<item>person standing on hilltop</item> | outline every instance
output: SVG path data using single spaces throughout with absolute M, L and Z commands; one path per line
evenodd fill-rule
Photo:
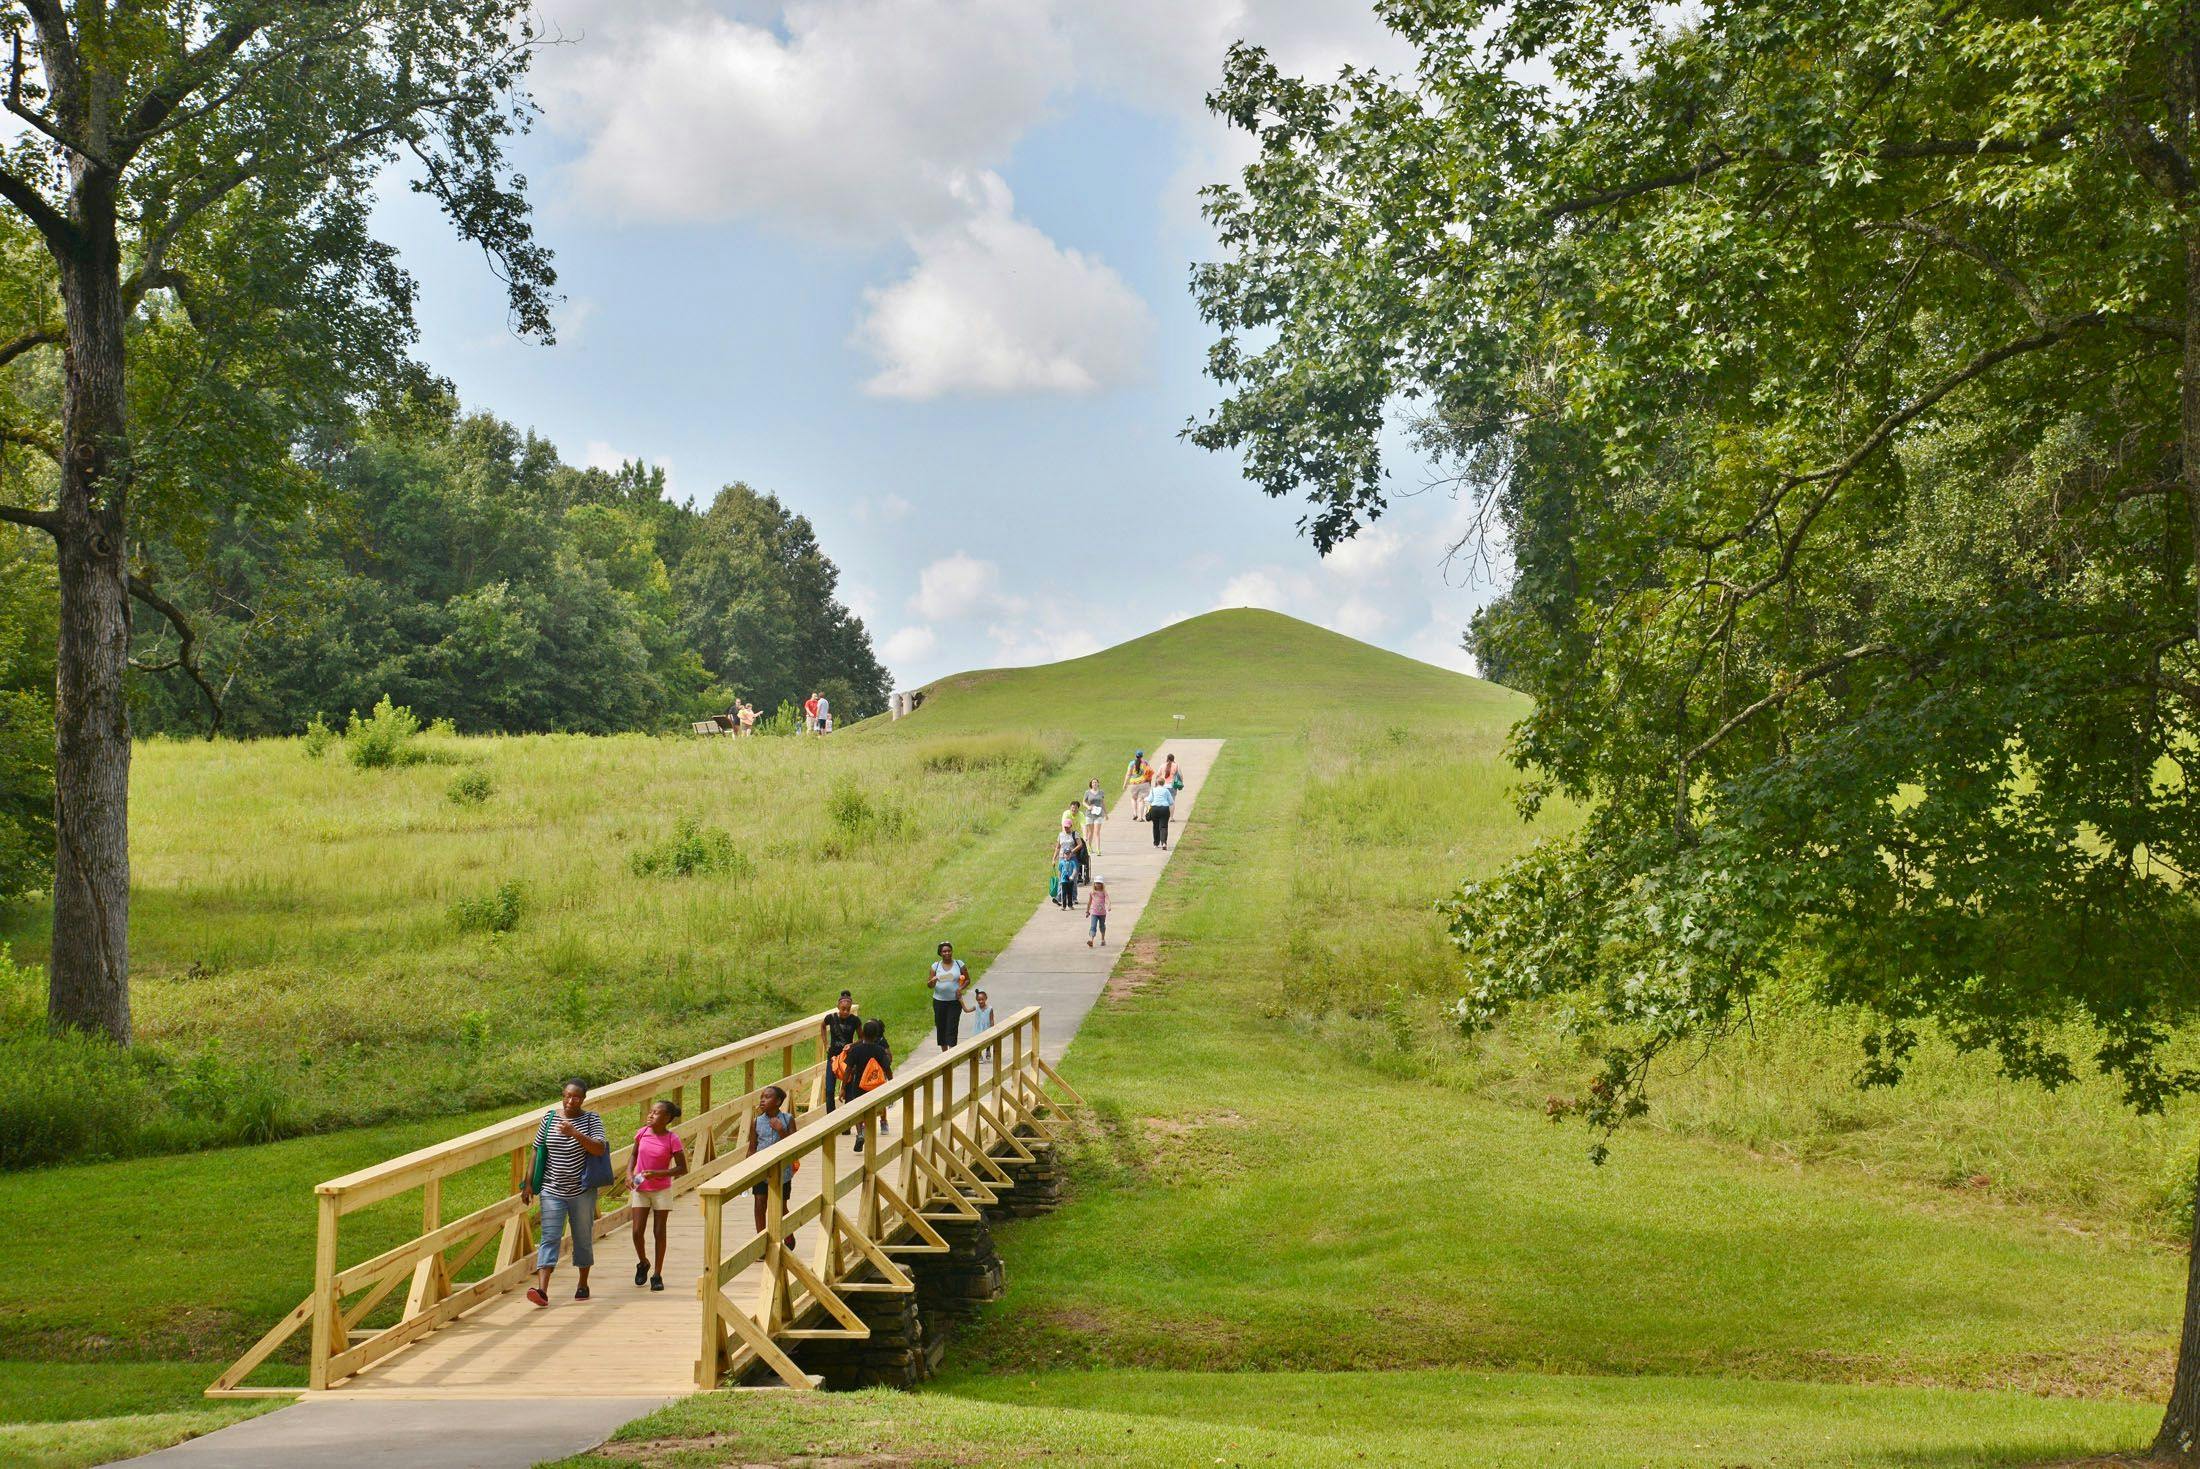
M 927 982 L 933 1004 L 936 1043 L 943 1052 L 953 1048 L 958 1039 L 963 994 L 971 984 L 966 965 L 954 957 L 952 943 L 942 942 L 937 949 L 938 959 L 931 965 Z
M 816 705 L 818 729 L 819 734 L 830 734 L 832 730 L 832 717 L 829 699 L 820 691 L 816 696 Z
M 815 733 L 817 729 L 818 697 L 814 692 L 802 702 L 804 734 Z

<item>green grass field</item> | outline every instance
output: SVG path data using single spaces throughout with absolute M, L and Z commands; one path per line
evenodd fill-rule
M 982 962 L 1003 944 L 1035 900 L 1026 839 L 1089 774 L 1112 790 L 1129 749 L 1180 730 L 1231 741 L 1118 981 L 1070 1051 L 1070 1073 L 1096 1105 L 1076 1144 L 1073 1205 L 1000 1231 L 1010 1294 L 954 1346 L 951 1376 L 921 1396 L 694 1401 L 635 1426 L 617 1453 L 663 1463 L 805 1463 L 825 1453 L 964 1463 L 1043 1451 L 1069 1462 L 1968 1464 L 2065 1460 L 2143 1445 L 2166 1377 L 2184 1262 L 2171 1242 L 2195 1114 L 2138 1122 L 2088 1087 L 2049 1097 L 1930 1047 L 1914 1089 L 1856 1097 L 1843 1017 L 1776 1009 L 1755 1043 L 1668 1080 L 1665 1105 L 1593 1170 L 1583 1134 L 1542 1120 L 1542 1094 L 1575 1080 L 1584 1058 L 1537 1016 L 1470 1048 L 1441 1023 L 1450 972 L 1433 901 L 1536 837 L 1511 811 L 1501 749 L 1518 697 L 1263 612 L 1218 613 L 1074 663 L 947 679 L 912 719 L 760 752 L 660 741 L 468 742 L 530 825 L 436 807 L 450 770 L 396 771 L 408 816 L 361 798 L 314 825 L 297 803 L 350 801 L 369 774 L 305 762 L 292 745 L 154 749 L 140 766 L 141 805 L 170 809 L 138 839 L 193 847 L 140 866 L 186 888 L 232 821 L 272 834 L 240 858 L 288 903 L 155 904 L 141 920 L 162 1040 L 282 1059 L 263 1008 L 308 1025 L 324 1002 L 362 1032 L 405 1038 L 340 1062 L 344 1077 L 395 1092 L 356 1114 L 407 1119 L 257 1147 L 0 1175 L 0 1216 L 70 1198 L 75 1223 L 20 1245 L 0 1279 L 0 1356 L 74 1362 L 77 1385 L 108 1375 L 147 1442 L 184 1432 L 190 1390 L 305 1290 L 310 1182 L 464 1126 L 472 1094 L 397 1069 L 457 1065 L 444 1027 L 411 1014 L 459 966 L 513 1018 L 501 1063 L 522 1079 L 576 1029 L 599 1061 L 662 1059 L 721 1024 L 763 1024 L 823 1001 L 851 974 L 868 995 L 917 965 L 942 925 Z M 822 888 L 845 874 L 818 804 L 843 775 L 923 816 L 884 884 L 836 889 L 784 935 L 753 927 L 741 900 L 632 879 L 624 855 L 693 799 L 749 846 L 760 818 Z M 498 945 L 443 928 L 454 895 L 534 855 L 540 929 Z M 926 749 L 1006 734 L 1064 762 L 1029 792 L 996 766 L 972 816 L 966 777 L 925 769 Z M 98 1463 L 118 1427 L 54 1428 L 84 1410 L 34 1377 L 0 1400 L 0 1419 L 39 1420 L 40 1463 Z M 584 1023 L 529 1029 L 552 957 L 579 944 L 597 959 L 557 973 Z M 138 1245 L 138 1199 L 180 1201 L 157 1259 Z M 181 773 L 238 762 L 211 817 L 183 818 L 211 783 Z M 304 873 L 317 833 L 350 856 L 349 879 Z M 915 1023 L 915 983 L 872 1004 Z M 310 920 L 320 891 L 349 918 L 325 934 Z M 387 919 L 343 896 L 347 881 L 381 892 Z M 715 972 L 735 999 L 706 1010 L 695 996 Z M 194 981 L 184 955 L 217 952 L 226 967 Z M 749 758 L 778 763 L 757 783 L 732 778 Z

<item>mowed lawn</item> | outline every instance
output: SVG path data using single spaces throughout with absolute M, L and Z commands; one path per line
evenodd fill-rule
M 624 1429 L 604 1451 L 560 1461 L 557 1469 L 852 1464 L 912 1469 L 1031 1461 L 1167 1469 L 1204 1465 L 1367 1469 L 1371 1466 L 1456 1466 L 1466 1469 L 1953 1469 L 1957 1466 L 2050 1463 L 2147 1442 L 2153 1414 L 2127 1404 L 2037 1400 L 2009 1393 L 1961 1393 L 1663 1377 L 1605 1378 L 1431 1370 L 1347 1373 L 1205 1373 L 1114 1370 L 953 1379 L 912 1395 L 875 1390 L 838 1397 L 775 1394 L 687 1400 Z
M 1032 1451 L 1099 1463 L 1824 1464 L 2028 1463 L 2132 1450 L 2149 1438 L 2165 1388 L 2182 1288 L 2182 1255 L 2145 1232 L 1851 1166 L 1815 1166 L 1643 1127 L 1623 1135 L 1604 1168 L 1587 1163 L 1588 1136 L 1522 1106 L 1444 1043 L 1440 1004 L 1448 964 L 1433 900 L 1536 837 L 1512 812 L 1499 755 L 1508 708 L 1496 698 L 1442 708 L 1408 694 L 1232 731 L 1223 758 L 1109 1000 L 1085 1024 L 1065 1066 L 1095 1104 L 1076 1147 L 1076 1202 L 1056 1215 L 1000 1228 L 1009 1293 L 953 1346 L 951 1376 L 918 1397 L 690 1401 L 632 1426 L 621 1438 L 661 1464 L 781 1463 L 823 1453 L 905 1455 L 918 1464 Z M 2027 1126 L 2083 1127 L 2098 1099 L 2027 1100 Z M 971 694 L 1007 704 L 1025 675 L 990 675 Z M 1308 649 L 1308 666 L 1350 661 L 1336 648 Z
M 1513 814 L 1501 749 L 1518 697 L 1265 613 L 1224 613 L 1071 664 L 950 679 L 914 718 L 778 758 L 819 762 L 800 789 L 828 793 L 832 761 L 911 772 L 906 801 L 931 800 L 919 752 L 939 742 L 1023 731 L 1067 760 L 1030 794 L 1000 797 L 995 824 L 945 844 L 931 867 L 900 866 L 892 901 L 845 932 L 826 922 L 793 941 L 825 957 L 759 1009 L 763 1024 L 826 999 L 848 972 L 885 986 L 941 923 L 983 962 L 1030 912 L 1038 886 L 1027 838 L 1089 774 L 1113 792 L 1129 749 L 1181 732 L 1230 740 L 1162 889 L 1065 1066 L 1094 1104 L 1074 1142 L 1075 1201 L 1055 1215 L 999 1228 L 1010 1291 L 953 1345 L 949 1376 L 918 1396 L 724 1396 L 686 1402 L 632 1427 L 618 1453 L 665 1464 L 809 1463 L 829 1454 L 948 1464 L 1032 1456 L 1098 1463 L 2031 1464 L 2134 1449 L 2151 1433 L 2169 1361 L 2184 1260 L 2154 1232 L 1846 1157 L 1821 1164 L 1716 1137 L 1637 1128 L 1595 1170 L 1580 1130 L 1544 1121 L 1512 1052 L 1563 1063 L 1568 1052 L 1520 1035 L 1464 1049 L 1441 1018 L 1450 967 L 1433 901 L 1571 817 L 1561 808 L 1530 829 Z M 0 1214 L 19 1218 L 64 1191 L 82 1222 L 23 1244 L 0 1279 L 0 1337 L 17 1355 L 78 1357 L 77 1381 L 0 1370 L 0 1418 L 47 1422 L 0 1445 L 58 1467 L 116 1453 L 114 1423 L 82 1424 L 81 1385 L 108 1373 L 148 1443 L 183 1432 L 190 1378 L 162 1379 L 163 1359 L 214 1370 L 305 1290 L 310 1182 L 467 1124 L 453 1114 L 195 1157 L 137 1160 L 0 1178 Z M 2082 1137 L 2098 1099 L 2027 1100 L 2016 1122 Z M 2162 1137 L 2101 1127 L 2101 1166 L 2141 1175 Z M 911 1034 L 922 1004 L 913 984 L 881 1001 Z M 1975 1112 L 2009 1100 L 1987 1076 L 1961 1098 Z M 179 1201 L 157 1241 L 139 1201 Z M 1948 1097 L 1926 1094 L 1912 1117 L 1923 1137 Z M 644 952 L 676 943 L 642 932 L 618 939 Z M 611 977 L 579 983 L 610 1006 Z

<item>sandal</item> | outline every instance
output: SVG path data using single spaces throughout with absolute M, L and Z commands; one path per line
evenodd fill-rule
M 585 1301 L 591 1298 L 590 1288 L 585 1285 L 577 1287 L 573 1298 L 577 1301 Z

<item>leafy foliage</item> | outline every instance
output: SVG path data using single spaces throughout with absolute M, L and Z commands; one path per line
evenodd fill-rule
M 467 770 L 454 777 L 446 791 L 446 796 L 454 805 L 467 806 L 483 804 L 494 795 L 496 788 L 494 780 L 483 770 Z
M 2024 12 L 1935 10 L 1909 0 L 1805 7 L 1746 0 L 1665 30 L 1634 4 L 1524 5 L 1395 0 L 1383 12 L 1420 56 L 1408 83 L 1360 73 L 1313 85 L 1241 47 L 1213 104 L 1262 143 L 1240 185 L 1207 195 L 1229 257 L 1198 274 L 1225 401 L 1193 437 L 1243 454 L 1270 494 L 1311 493 L 1310 531 L 1325 550 L 1384 511 L 1384 418 L 1404 404 L 1425 447 L 1453 466 L 1477 526 L 1502 531 L 1518 575 L 1472 633 L 1477 653 L 1538 702 L 1514 737 L 1529 807 L 1556 791 L 1591 805 L 1585 828 L 1464 889 L 1449 913 L 1469 982 L 1458 1019 L 1485 1027 L 1516 1003 L 1558 997 L 1606 1042 L 1602 1068 L 1561 1108 L 1607 1128 L 1639 1113 L 1655 1058 L 1745 1022 L 1753 994 L 1798 955 L 1820 998 L 1874 1014 L 1860 1078 L 1895 1081 L 1925 1016 L 2014 1075 L 2056 1085 L 2090 1062 L 2145 1110 L 2200 1081 L 2162 1047 L 2200 997 L 2200 924 L 2188 883 L 2200 860 L 2200 688 L 2192 516 L 2200 453 L 2179 404 L 2190 299 L 2192 95 L 2180 9 L 2096 3 L 2044 26 Z M 2089 1058 L 2068 1054 L 2054 1026 L 2074 1016 L 2102 1040 Z
M 886 685 L 863 628 L 832 595 L 838 573 L 817 549 L 804 519 L 741 486 L 729 487 L 706 513 L 666 499 L 662 472 L 631 463 L 614 472 L 565 466 L 546 440 L 484 415 L 460 416 L 446 400 L 425 400 L 355 436 L 332 435 L 307 458 L 340 511 L 274 531 L 242 519 L 175 593 L 199 623 L 206 664 L 229 683 L 226 727 L 243 735 L 290 732 L 327 704 L 360 706 L 387 691 L 400 703 L 437 712 L 465 732 L 662 730 L 727 707 L 736 693 L 759 701 L 822 688 L 862 713 L 883 705 Z M 197 689 L 171 675 L 142 689 L 142 723 L 162 729 L 199 731 L 207 718 Z M 148 628 L 140 637 L 150 655 L 160 630 Z
M 737 849 L 730 834 L 721 828 L 702 826 L 694 817 L 682 816 L 673 834 L 661 842 L 635 851 L 630 858 L 630 869 L 636 877 L 682 878 L 703 875 L 746 877 L 754 871 L 754 862 Z
M 53 834 L 53 694 L 54 582 L 50 559 L 21 532 L 0 524 L 0 902 L 44 886 L 51 873 Z
M 353 765 L 361 769 L 374 769 L 418 764 L 426 757 L 417 743 L 421 723 L 409 707 L 395 705 L 385 693 L 366 718 L 353 713 L 345 741 L 346 754 Z
M 525 908 L 525 888 L 518 880 L 506 880 L 490 893 L 460 900 L 452 905 L 451 913 L 454 924 L 461 930 L 506 933 L 517 929 Z

